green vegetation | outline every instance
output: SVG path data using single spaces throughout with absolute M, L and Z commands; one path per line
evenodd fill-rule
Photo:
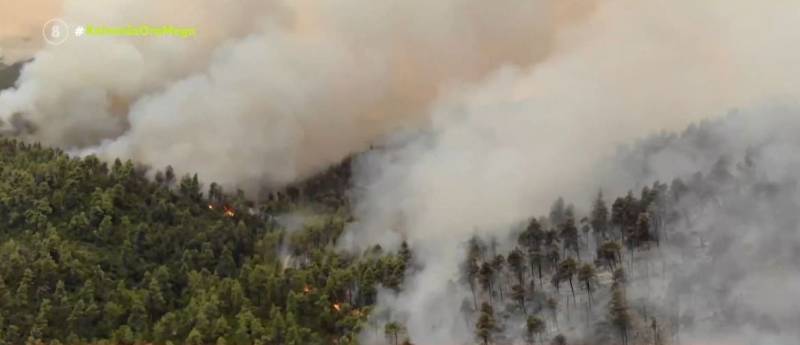
M 398 289 L 412 254 L 406 245 L 401 256 L 374 248 L 359 257 L 333 251 L 332 245 L 350 217 L 341 199 L 320 180 L 309 185 L 305 195 L 326 195 L 325 202 L 301 228 L 289 232 L 274 219 L 277 211 L 291 210 L 301 199 L 298 193 L 277 193 L 258 210 L 239 193 L 232 196 L 213 183 L 206 194 L 196 176 L 177 178 L 170 167 L 148 180 L 145 170 L 129 162 L 103 163 L 94 157 L 74 158 L 59 150 L 8 140 L 0 140 L 0 333 L 0 345 L 45 342 L 73 344 L 106 341 L 121 344 L 152 342 L 159 344 L 351 344 L 375 301 L 377 284 Z M 333 170 L 333 185 L 340 185 L 341 167 Z M 386 330 L 396 344 L 400 326 Z

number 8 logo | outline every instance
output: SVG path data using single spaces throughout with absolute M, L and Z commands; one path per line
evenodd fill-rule
M 65 42 L 69 35 L 65 34 L 68 32 L 68 25 L 63 20 L 59 19 L 53 19 L 45 23 L 42 33 L 44 38 L 46 42 L 52 45 L 57 45 Z

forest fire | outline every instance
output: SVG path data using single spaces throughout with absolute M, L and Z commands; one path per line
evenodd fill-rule
M 229 206 L 225 205 L 222 206 L 223 214 L 225 217 L 232 218 L 236 216 L 236 212 L 235 209 Z M 209 204 L 207 205 L 208 209 L 212 211 L 218 209 L 216 208 L 218 207 L 213 204 Z
M 338 303 L 336 303 L 332 305 L 333 309 L 334 309 L 338 312 L 342 311 L 341 310 L 341 305 Z
M 305 285 L 303 289 L 303 292 L 307 294 L 313 291 L 313 290 L 309 285 Z

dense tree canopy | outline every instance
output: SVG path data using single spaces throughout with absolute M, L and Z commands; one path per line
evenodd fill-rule
M 146 171 L 129 162 L 103 163 L 94 157 L 74 158 L 59 150 L 2 139 L 0 151 L 0 344 L 21 344 L 31 341 L 74 343 L 110 340 L 124 345 L 139 342 L 203 344 L 318 344 L 351 343 L 375 300 L 376 285 L 399 288 L 412 253 L 406 245 L 402 255 L 373 250 L 361 257 L 334 252 L 331 246 L 345 226 L 347 211 L 335 210 L 336 200 L 328 200 L 323 210 L 309 216 L 302 229 L 286 232 L 267 207 L 289 209 L 290 198 L 277 199 L 258 210 L 239 193 L 230 195 L 213 183 L 206 194 L 196 175 L 176 178 L 171 168 L 157 173 L 153 183 L 146 176 Z M 324 189 L 319 182 L 312 188 Z

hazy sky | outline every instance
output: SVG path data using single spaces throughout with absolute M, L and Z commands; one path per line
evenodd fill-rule
M 40 47 L 43 40 L 41 32 L 43 25 L 49 20 L 59 15 L 61 3 L 59 0 L 5 0 L 0 2 L 0 53 L 6 61 L 29 57 Z

